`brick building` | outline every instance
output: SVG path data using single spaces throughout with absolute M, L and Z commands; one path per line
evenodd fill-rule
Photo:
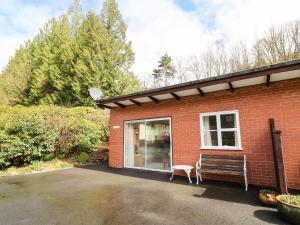
M 137 169 L 170 172 L 172 165 L 185 164 L 194 166 L 199 157 L 200 153 L 228 155 L 246 155 L 248 180 L 250 184 L 265 186 L 276 186 L 273 150 L 269 124 L 269 119 L 274 117 L 276 128 L 282 131 L 282 145 L 287 183 L 289 188 L 300 189 L 300 59 L 269 66 L 233 73 L 211 78 L 131 94 L 98 101 L 98 106 L 110 108 L 110 137 L 109 166 L 117 168 L 132 168 Z M 214 175 L 203 176 L 205 178 L 238 182 L 243 182 L 240 178 L 232 176 Z

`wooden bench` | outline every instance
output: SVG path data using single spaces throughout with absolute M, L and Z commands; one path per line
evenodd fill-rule
M 244 178 L 246 192 L 248 188 L 247 174 L 246 161 L 246 157 L 245 155 L 241 156 L 225 155 L 214 155 L 200 154 L 200 158 L 198 162 L 196 164 L 196 169 L 197 185 L 199 182 L 199 177 L 201 182 L 202 181 L 202 177 L 201 176 L 202 173 L 219 174 L 238 176 L 243 176 Z

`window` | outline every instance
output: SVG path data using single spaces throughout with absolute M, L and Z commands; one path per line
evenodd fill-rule
M 227 111 L 225 112 L 201 113 L 200 116 L 201 138 L 201 149 L 224 149 L 241 150 L 241 144 L 239 122 L 239 118 L 238 111 Z

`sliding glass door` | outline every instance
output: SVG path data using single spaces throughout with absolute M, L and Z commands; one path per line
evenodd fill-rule
M 160 118 L 158 119 L 151 119 L 135 121 L 131 121 L 125 122 L 124 134 L 124 145 L 125 167 L 142 168 L 142 169 L 159 170 L 169 171 L 171 168 L 171 118 Z

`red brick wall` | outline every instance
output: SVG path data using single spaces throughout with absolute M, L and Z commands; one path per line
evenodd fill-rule
M 135 106 L 131 106 L 124 109 L 118 108 L 111 110 L 110 127 L 110 143 L 109 162 L 110 166 L 119 168 L 123 167 L 123 125 L 125 120 L 131 120 L 148 118 L 165 117 L 172 117 L 173 164 L 186 164 L 195 165 L 200 153 L 223 154 L 246 154 L 248 166 L 248 179 L 250 184 L 273 186 L 275 185 L 274 165 L 271 139 L 268 120 L 270 118 L 275 118 L 276 128 L 282 131 L 282 142 L 284 153 L 286 167 L 287 179 L 289 188 L 300 189 L 300 79 L 296 79 L 287 81 L 274 83 L 269 88 L 264 85 L 260 85 L 235 89 L 234 94 L 227 90 L 212 93 L 208 93 L 206 97 L 196 96 L 184 97 L 180 102 L 173 99 L 161 101 L 160 104 L 150 103 L 145 103 L 142 107 Z M 213 150 L 200 150 L 200 138 L 199 113 L 206 112 L 228 111 L 229 110 L 239 110 L 240 124 L 243 151 Z M 232 177 L 218 176 L 211 176 L 208 178 L 229 180 L 236 181 L 243 181 L 240 179 L 236 179 Z M 120 129 L 112 129 L 112 125 L 119 125 Z

